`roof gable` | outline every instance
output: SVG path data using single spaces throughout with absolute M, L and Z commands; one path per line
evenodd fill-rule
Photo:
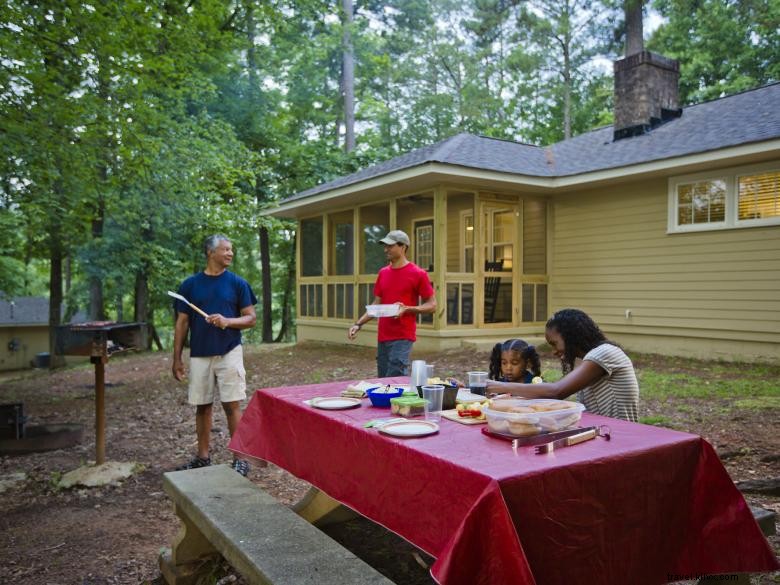
M 17 297 L 9 301 L 4 301 L 0 300 L 0 326 L 31 325 L 48 325 L 49 317 L 49 300 L 44 297 Z

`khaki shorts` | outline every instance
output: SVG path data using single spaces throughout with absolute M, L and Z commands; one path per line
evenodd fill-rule
M 245 371 L 243 363 L 243 347 L 239 345 L 223 356 L 195 357 L 190 358 L 190 368 L 188 402 L 193 405 L 211 404 L 214 400 L 215 389 L 219 388 L 219 397 L 221 402 L 232 402 L 246 399 L 246 392 Z

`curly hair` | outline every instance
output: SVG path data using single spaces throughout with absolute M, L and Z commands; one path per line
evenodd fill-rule
M 534 346 L 520 339 L 510 339 L 502 343 L 498 343 L 494 346 L 490 356 L 489 369 L 489 378 L 493 380 L 498 380 L 502 377 L 501 368 L 501 356 L 503 352 L 512 351 L 519 353 L 526 363 L 526 367 L 535 376 L 541 376 L 541 360 Z
M 576 357 L 585 355 L 594 348 L 604 343 L 608 343 L 619 347 L 617 344 L 607 339 L 596 323 L 582 310 L 567 308 L 555 312 L 546 324 L 546 329 L 555 329 L 561 336 L 564 343 L 564 354 L 561 359 L 563 372 L 568 373 L 573 369 Z

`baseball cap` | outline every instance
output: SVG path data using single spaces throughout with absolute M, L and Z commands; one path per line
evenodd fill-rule
M 388 233 L 384 238 L 380 240 L 380 243 L 389 245 L 398 244 L 402 244 L 410 247 L 410 240 L 407 234 L 400 230 L 393 230 Z

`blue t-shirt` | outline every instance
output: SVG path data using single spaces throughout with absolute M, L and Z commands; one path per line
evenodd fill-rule
M 532 383 L 532 381 L 534 377 L 533 373 L 529 371 L 526 371 L 523 379 L 521 383 L 528 384 Z M 507 382 L 506 378 L 502 376 L 500 380 L 498 381 Z
M 226 270 L 218 276 L 211 276 L 202 271 L 187 278 L 180 286 L 178 292 L 188 300 L 208 314 L 218 313 L 228 318 L 239 317 L 242 309 L 257 304 L 257 299 L 246 280 Z M 206 322 L 204 317 L 183 302 L 175 299 L 174 308 L 177 312 L 186 313 L 189 317 L 191 357 L 206 357 L 226 354 L 241 343 L 241 330 L 230 328 L 223 330 Z

